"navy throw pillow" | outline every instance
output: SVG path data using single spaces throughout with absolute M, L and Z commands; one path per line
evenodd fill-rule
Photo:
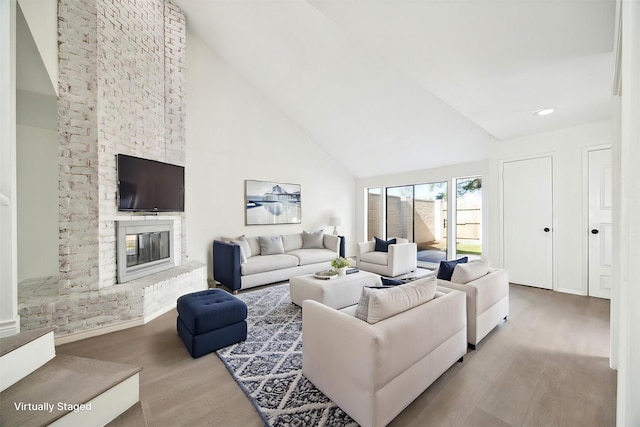
M 396 244 L 396 239 L 391 239 L 387 241 L 374 237 L 375 239 L 375 251 L 386 252 L 388 252 L 388 246 L 391 244 Z
M 439 279 L 450 281 L 454 270 L 456 265 L 460 263 L 468 263 L 468 257 L 463 257 L 456 260 L 445 261 L 441 261 L 438 272 L 437 277 Z
M 384 286 L 395 286 L 404 284 L 406 282 L 403 280 L 393 279 L 381 277 L 381 281 Z

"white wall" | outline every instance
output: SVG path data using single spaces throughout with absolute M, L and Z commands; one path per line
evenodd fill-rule
M 587 233 L 583 158 L 587 147 L 607 145 L 612 143 L 612 123 L 609 120 L 590 124 L 493 143 L 491 147 L 491 168 L 494 173 L 492 187 L 498 189 L 500 184 L 499 173 L 502 161 L 538 156 L 546 153 L 553 157 L 554 188 L 554 277 L 554 290 L 584 295 L 587 291 L 586 282 L 586 246 Z M 499 191 L 494 191 L 491 197 L 491 210 L 497 214 L 490 217 L 490 228 L 496 232 L 490 234 L 491 247 L 498 248 L 497 259 L 501 264 L 503 255 L 501 241 L 500 209 Z
M 58 156 L 57 99 L 54 89 L 57 85 L 57 3 L 47 0 L 41 4 L 34 0 L 22 1 L 16 17 L 16 72 L 17 76 L 16 107 L 17 119 L 16 138 L 17 209 L 17 278 L 19 283 L 26 279 L 58 275 L 58 252 L 59 244 L 58 221 Z
M 2 90 L 0 94 L 0 315 L 0 337 L 9 336 L 19 332 L 20 324 L 17 306 L 17 224 L 16 217 L 17 213 L 16 192 L 16 157 L 15 153 L 16 143 L 16 27 L 16 0 L 1 0 L 0 5 L 0 86 Z
M 283 234 L 322 229 L 333 232 L 328 226 L 329 216 L 339 216 L 344 219 L 339 231 L 346 236 L 348 242 L 353 240 L 354 178 L 287 117 L 205 45 L 197 35 L 187 29 L 187 127 L 186 192 L 187 252 L 190 259 L 207 262 L 211 278 L 211 247 L 213 240 L 223 236 Z M 244 183 L 245 179 L 264 180 L 300 184 L 302 192 L 302 225 L 244 226 Z
M 365 189 L 375 187 L 389 187 L 403 185 L 419 184 L 448 181 L 449 200 L 453 190 L 452 180 L 459 177 L 482 176 L 483 180 L 482 196 L 483 200 L 482 217 L 482 236 L 490 236 L 489 222 L 490 208 L 488 203 L 489 197 L 493 190 L 489 184 L 490 169 L 488 160 L 458 164 L 444 167 L 420 170 L 388 175 L 363 178 L 356 180 L 356 195 L 355 199 L 356 207 L 356 230 L 357 242 L 366 241 L 365 226 L 366 222 L 365 215 Z M 495 264 L 491 257 L 490 241 L 483 237 L 483 256 L 489 258 L 491 263 Z M 453 211 L 449 208 L 448 224 L 454 223 Z M 450 249 L 454 242 L 449 242 Z
M 640 162 L 640 83 L 640 3 L 636 1 L 617 1 L 620 14 L 616 27 L 620 32 L 616 45 L 619 62 L 616 70 L 621 80 L 620 90 L 615 100 L 616 139 L 614 149 L 614 258 L 612 316 L 612 365 L 618 367 L 617 398 L 617 411 L 616 422 L 617 426 L 640 426 L 640 364 L 640 343 L 638 339 L 640 335 L 640 284 L 636 264 L 640 255 L 640 180 L 638 176 L 638 166 Z
M 50 83 L 56 94 L 58 93 L 58 25 L 57 0 L 19 0 L 19 4 L 39 53 L 50 80 Z
M 17 150 L 18 240 L 18 284 L 25 279 L 58 275 L 58 248 L 59 244 L 58 223 L 58 168 L 57 163 L 58 131 L 17 124 Z

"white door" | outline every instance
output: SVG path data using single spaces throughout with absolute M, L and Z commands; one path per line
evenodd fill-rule
M 609 299 L 611 291 L 612 263 L 612 180 L 611 149 L 588 151 L 588 187 L 589 209 L 589 235 L 588 250 L 589 254 L 588 295 Z
M 548 289 L 553 289 L 553 205 L 553 174 L 551 157 L 537 158 L 505 162 L 503 166 L 503 253 L 504 267 L 508 272 L 510 282 Z

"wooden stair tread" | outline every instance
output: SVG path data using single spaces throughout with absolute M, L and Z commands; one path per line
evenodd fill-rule
M 67 355 L 58 355 L 44 365 L 17 383 L 8 388 L 0 394 L 0 425 L 27 425 L 34 426 L 47 425 L 69 413 L 71 408 L 59 408 L 59 403 L 73 405 L 86 403 L 113 387 L 141 371 L 140 367 Z M 50 412 L 45 410 L 21 410 L 15 405 L 21 403 L 30 404 L 47 404 L 54 409 Z
M 15 350 L 16 349 L 49 333 L 55 330 L 55 326 L 18 333 L 8 337 L 4 337 L 0 338 L 0 357 Z
M 147 427 L 148 425 L 146 421 L 142 407 L 141 402 L 138 402 L 130 408 L 125 412 L 106 425 L 108 427 Z

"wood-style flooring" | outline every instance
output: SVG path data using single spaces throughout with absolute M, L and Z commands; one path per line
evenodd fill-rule
M 616 374 L 609 366 L 609 301 L 560 293 L 511 284 L 509 320 L 501 324 L 480 343 L 475 351 L 469 351 L 462 362 L 454 365 L 395 419 L 389 426 L 492 426 L 615 426 Z M 212 353 L 196 359 L 190 357 L 175 330 L 176 312 L 172 311 L 143 326 L 59 346 L 57 354 L 67 354 L 142 366 L 140 399 L 142 408 L 149 426 L 262 426 L 258 414 L 217 356 Z

